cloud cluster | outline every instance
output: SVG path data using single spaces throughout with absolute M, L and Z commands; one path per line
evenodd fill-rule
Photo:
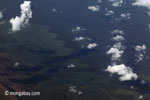
M 111 55 L 112 55 L 111 58 L 112 61 L 115 61 L 120 59 L 124 51 L 121 49 L 123 48 L 121 44 L 122 43 L 117 43 L 112 46 L 114 47 L 112 47 L 108 50 L 106 54 Z
M 105 7 L 106 14 L 104 15 L 109 16 L 110 16 L 114 14 L 114 11 L 113 10 L 109 10 L 106 8 Z
M 100 6 L 96 5 L 97 6 L 90 6 L 87 8 L 93 12 L 96 12 L 100 10 Z
M 146 49 L 147 49 L 146 45 L 142 45 L 142 46 L 139 45 L 135 47 L 135 49 L 137 52 L 136 58 L 136 62 L 139 62 L 143 60 L 144 58 L 144 54 L 146 53 Z
M 20 5 L 21 11 L 21 16 L 16 16 L 16 17 L 11 19 L 10 22 L 12 25 L 12 31 L 15 32 L 20 30 L 21 28 L 22 27 L 23 27 L 28 24 L 30 18 L 32 18 L 31 2 L 32 1 L 24 1 L 24 3 Z
M 116 42 L 106 53 L 106 54 L 111 55 L 112 55 L 111 58 L 111 60 L 115 61 L 119 60 L 124 52 L 123 48 L 124 50 L 124 45 L 123 47 L 121 41 L 125 40 L 123 39 L 125 38 L 121 35 L 117 35 L 113 37 L 112 36 L 112 40 Z M 115 34 L 113 33 L 123 33 L 123 31 L 115 30 L 111 33 Z
M 122 41 L 126 39 L 123 37 L 124 33 L 123 31 L 116 29 L 117 30 L 113 30 L 111 33 L 116 36 L 112 37 L 112 40 L 116 42 L 114 44 L 106 53 L 107 55 L 111 55 L 111 58 L 112 64 L 107 67 L 106 71 L 110 72 L 110 73 L 119 75 L 120 76 L 119 80 L 120 78 L 120 81 L 126 81 L 134 79 L 136 80 L 138 78 L 137 74 L 133 73 L 132 69 L 124 64 L 117 64 L 118 60 L 119 62 L 124 52 L 124 46 L 122 45 Z
M 112 4 L 113 7 L 117 7 L 122 6 L 123 2 L 124 4 L 123 0 L 108 0 L 113 3 Z
M 127 14 L 123 13 L 120 15 L 123 19 L 124 18 L 130 19 L 131 17 L 130 18 L 131 14 L 129 13 L 125 13 Z
M 135 80 L 139 77 L 134 73 L 133 72 L 131 68 L 124 65 L 125 64 L 121 64 L 119 65 L 109 65 L 106 70 L 107 71 L 113 74 L 115 74 L 115 73 L 119 75 L 120 75 L 120 79 L 119 77 L 120 81 L 123 81 L 135 79 Z
M 135 0 L 137 1 L 131 4 L 134 6 L 146 7 L 149 11 L 147 12 L 150 17 L 150 0 Z
M 75 86 L 70 86 L 69 88 L 69 92 L 76 93 L 79 95 L 83 94 L 82 93 L 81 91 L 77 90 L 77 87 Z

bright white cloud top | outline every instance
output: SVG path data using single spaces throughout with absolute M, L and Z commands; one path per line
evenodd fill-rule
M 106 54 L 111 55 L 112 55 L 111 58 L 112 62 L 113 61 L 119 60 L 122 56 L 122 55 L 124 52 L 122 49 L 122 45 L 119 43 L 117 43 L 112 46 L 114 47 L 112 47 L 108 50 Z
M 138 6 L 148 7 L 146 8 L 150 9 L 150 0 L 136 0 L 136 2 L 131 5 Z
M 96 43 L 89 43 L 87 47 L 88 49 L 92 49 L 98 46 Z
M 141 46 L 139 45 L 135 47 L 135 50 L 138 51 L 145 51 L 147 47 L 145 46 L 147 45 L 143 45 Z
M 24 3 L 20 5 L 21 11 L 21 16 L 16 16 L 16 17 L 11 19 L 10 22 L 12 25 L 12 31 L 14 32 L 18 31 L 23 27 L 28 24 L 30 18 L 32 18 L 31 2 L 32 1 L 24 1 Z
M 97 4 L 96 6 L 90 6 L 87 8 L 93 12 L 96 12 L 100 10 L 100 8 Z
M 120 81 L 125 81 L 134 79 L 135 81 L 138 77 L 137 74 L 133 73 L 132 69 L 131 68 L 124 65 L 125 64 L 121 64 L 119 65 L 112 65 L 111 67 L 111 65 L 107 67 L 106 71 L 110 72 L 114 74 L 116 73 L 116 74 L 120 75 L 120 79 L 119 77 Z

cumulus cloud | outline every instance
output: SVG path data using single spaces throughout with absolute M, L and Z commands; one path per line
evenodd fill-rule
M 120 76 L 120 81 L 126 81 L 134 79 L 135 81 L 138 77 L 137 74 L 133 73 L 132 68 L 129 67 L 124 64 L 117 64 L 120 59 L 122 56 L 124 52 L 124 46 L 122 45 L 122 41 L 126 39 L 122 36 L 124 33 L 123 31 L 117 29 L 113 31 L 110 33 L 117 35 L 113 37 L 112 36 L 112 40 L 116 42 L 106 53 L 106 54 L 111 55 L 112 55 L 111 58 L 112 64 L 108 66 L 107 67 L 106 71 L 112 73 L 112 74 L 116 74 Z
M 114 14 L 114 11 L 113 10 L 109 10 L 106 8 L 105 7 L 106 14 L 104 15 L 109 16 L 110 16 Z
M 111 60 L 115 61 L 120 59 L 123 53 L 124 53 L 123 49 L 123 45 L 122 47 L 121 43 L 117 43 L 113 45 L 114 46 L 110 48 L 106 53 L 106 54 L 111 55 L 112 55 L 111 58 Z
M 141 46 L 139 45 L 135 47 L 135 50 L 139 52 L 144 51 L 145 51 L 147 47 L 145 46 L 147 45 L 143 45 Z
M 117 29 L 114 30 L 110 33 L 115 34 L 119 34 L 123 35 L 125 33 L 121 30 Z
M 135 47 L 136 52 L 137 50 L 136 61 L 138 62 L 142 61 L 144 58 L 144 54 L 146 53 L 146 49 L 147 49 L 146 45 L 140 45 L 142 46 L 139 45 Z
M 108 0 L 113 3 L 112 4 L 113 7 L 117 7 L 122 6 L 123 2 L 124 4 L 123 0 Z
M 123 47 L 121 41 L 125 40 L 123 39 L 125 38 L 121 35 L 117 35 L 111 38 L 113 39 L 112 40 L 117 42 L 106 52 L 106 54 L 111 55 L 112 55 L 111 58 L 112 61 L 116 61 L 120 59 L 121 58 L 123 53 L 124 53 L 124 49 L 123 51 L 124 47 L 124 45 Z M 115 30 L 114 29 L 113 33 L 123 33 L 123 31 Z
M 150 9 L 150 0 L 136 0 L 136 2 L 131 5 L 137 6 L 148 7 L 146 8 Z
M 85 38 L 81 36 L 79 37 L 75 37 L 76 42 L 77 41 L 81 41 L 85 39 Z
M 123 41 L 124 39 L 124 37 L 120 35 L 118 35 L 114 37 L 113 36 L 112 40 L 117 41 Z
M 125 64 L 121 64 L 119 65 L 109 65 L 106 70 L 107 71 L 113 74 L 116 74 L 120 75 L 120 79 L 119 77 L 120 81 L 126 81 L 134 79 L 135 81 L 138 77 L 137 74 L 133 73 L 132 69 L 131 68 L 124 65 Z
M 70 68 L 74 68 L 76 66 L 73 64 L 71 64 L 66 67 Z
M 100 10 L 100 8 L 97 4 L 96 6 L 90 6 L 87 8 L 93 12 L 96 12 Z
M 78 93 L 76 94 L 81 95 L 83 93 L 81 91 L 77 90 L 77 87 L 75 86 L 70 86 L 69 89 L 69 91 L 73 93 Z
M 125 13 L 127 14 L 123 13 L 120 15 L 123 19 L 124 18 L 130 19 L 131 18 L 130 15 L 132 14 L 128 13 Z
M 32 18 L 31 3 L 31 1 L 24 1 L 24 3 L 20 5 L 21 11 L 21 16 L 16 16 L 16 17 L 11 19 L 10 22 L 12 25 L 12 31 L 15 32 L 20 30 L 21 28 L 22 27 L 23 27 L 28 24 L 30 18 Z
M 97 45 L 96 43 L 89 43 L 87 47 L 88 49 L 92 49 L 98 46 Z
M 143 60 L 144 59 L 144 55 L 143 54 L 140 54 L 136 55 L 136 62 L 139 62 Z

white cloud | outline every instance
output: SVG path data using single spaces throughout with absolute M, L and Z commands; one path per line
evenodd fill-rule
M 113 7 L 117 7 L 122 6 L 123 2 L 124 4 L 123 0 L 108 0 L 113 3 L 112 4 Z
M 139 45 L 135 47 L 135 50 L 139 52 L 144 51 L 145 51 L 147 47 L 145 46 L 147 45 L 143 45 L 141 46 Z
M 149 32 L 150 30 L 150 24 L 148 24 Z
M 145 80 L 141 80 L 140 84 L 145 84 L 146 83 Z
M 102 0 L 97 0 L 98 3 L 102 3 Z
M 110 16 L 114 14 L 114 11 L 113 10 L 109 10 L 106 8 L 105 10 L 107 11 L 105 15 L 108 16 Z
M 115 73 L 119 75 L 120 75 L 120 79 L 119 77 L 120 81 L 126 81 L 134 79 L 135 81 L 138 77 L 137 74 L 133 73 L 132 69 L 131 68 L 124 65 L 125 64 L 121 64 L 119 65 L 109 65 L 106 70 L 107 71 L 113 74 L 115 74 Z
M 143 95 L 140 95 L 138 98 L 138 100 L 143 100 Z
M 139 62 L 143 60 L 144 59 L 144 55 L 143 54 L 139 54 L 135 56 L 137 57 L 136 60 L 138 62 Z
M 121 30 L 117 29 L 114 30 L 110 33 L 115 34 L 119 34 L 123 35 L 125 33 Z
M 100 10 L 100 8 L 97 4 L 96 6 L 90 6 L 87 8 L 93 12 L 96 12 Z
M 85 38 L 81 36 L 79 37 L 75 37 L 76 42 L 77 41 L 81 41 L 85 39 Z
M 106 54 L 111 55 L 112 55 L 111 58 L 112 64 L 106 67 L 108 68 L 105 70 L 113 74 L 117 74 L 121 77 L 120 78 L 119 77 L 120 81 L 126 81 L 134 79 L 135 81 L 138 77 L 137 74 L 133 73 L 132 68 L 128 67 L 124 64 L 116 64 L 119 60 L 120 62 L 120 59 L 122 56 L 124 52 L 124 46 L 123 46 L 121 41 L 123 41 L 125 39 L 122 35 L 125 33 L 122 31 L 117 29 L 115 30 L 114 30 L 110 33 L 114 34 L 118 34 L 114 37 L 112 37 L 112 40 L 117 42 L 106 52 Z
M 106 52 L 106 54 L 111 55 L 112 55 L 111 58 L 112 61 L 115 61 L 120 60 L 120 59 L 122 56 L 124 52 L 123 48 L 124 50 L 124 45 L 123 47 L 121 41 L 125 40 L 123 39 L 125 38 L 121 35 L 117 35 L 114 37 L 112 37 L 112 40 L 117 42 Z M 120 33 L 124 33 L 121 31 L 116 30 L 112 32 L 114 33 L 118 33 L 119 32 Z
M 123 41 L 124 39 L 124 37 L 120 35 L 118 35 L 114 37 L 113 36 L 112 40 L 117 41 Z
M 146 53 L 146 49 L 147 49 L 146 45 L 142 45 L 142 46 L 139 45 L 135 47 L 135 51 L 136 50 L 138 54 L 136 56 L 136 61 L 139 62 L 143 60 L 144 58 L 144 54 Z
M 57 12 L 56 8 L 52 8 L 52 12 Z
M 89 43 L 87 47 L 89 49 L 91 49 L 97 47 L 97 44 L 95 43 Z
M 76 94 L 81 95 L 83 93 L 81 91 L 77 90 L 77 87 L 75 86 L 70 86 L 69 89 L 69 91 L 73 93 L 78 93 Z
M 80 28 L 82 27 L 78 26 L 74 28 L 72 28 L 72 32 L 76 32 L 85 31 L 87 29 L 83 28 Z
M 150 0 L 136 0 L 136 2 L 131 4 L 134 6 L 146 7 L 149 11 L 148 12 L 149 17 L 150 15 Z
M 76 66 L 73 64 L 71 64 L 66 67 L 70 68 L 74 68 Z
M 0 19 L 4 18 L 3 17 L 3 13 L 4 12 L 0 11 Z
M 136 2 L 131 5 L 138 6 L 148 7 L 146 8 L 150 9 L 150 0 L 136 0 Z
M 20 63 L 19 62 L 15 62 L 14 65 L 16 67 L 20 65 Z
M 130 19 L 131 18 L 130 15 L 132 14 L 128 13 L 125 13 L 127 14 L 123 13 L 120 15 L 123 19 L 124 18 Z
M 21 28 L 22 27 L 23 27 L 28 24 L 30 18 L 32 18 L 31 3 L 31 1 L 24 1 L 24 3 L 20 5 L 21 11 L 21 16 L 19 17 L 20 16 L 16 16 L 16 17 L 11 19 L 10 22 L 12 25 L 12 31 L 15 32 L 20 30 Z
M 60 10 L 57 9 L 57 8 L 53 8 L 50 10 L 54 13 L 58 13 L 62 14 L 64 12 Z
M 122 55 L 124 52 L 122 49 L 124 47 L 120 44 L 122 43 L 117 43 L 113 45 L 114 46 L 110 48 L 106 53 L 106 54 L 110 55 L 111 54 L 112 55 L 111 60 L 115 61 L 120 59 Z

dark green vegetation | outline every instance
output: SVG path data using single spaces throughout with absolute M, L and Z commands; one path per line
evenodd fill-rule
M 9 29 L 10 29 L 10 25 L 6 21 L 6 23 L 0 26 L 0 65 L 1 73 L 0 71 L 1 79 L 1 84 L 9 90 L 20 91 L 40 91 L 42 96 L 28 97 L 20 97 L 17 99 L 26 100 L 137 100 L 137 96 L 140 94 L 135 89 L 131 90 L 129 86 L 119 82 L 118 79 L 113 79 L 106 74 L 103 70 L 107 65 L 106 60 L 102 60 L 101 56 L 104 57 L 104 54 L 101 54 L 99 50 L 92 51 L 88 50 L 81 50 L 80 48 L 73 53 L 73 48 L 66 47 L 67 42 L 58 39 L 59 35 L 56 33 L 51 33 L 51 28 L 46 26 L 36 25 L 29 25 L 28 27 L 24 28 L 20 31 L 15 33 L 11 33 Z M 82 91 L 81 96 L 76 93 L 69 92 L 69 86 L 76 86 L 78 90 Z M 77 67 L 68 69 L 67 67 L 68 65 L 73 63 Z M 101 61 L 102 65 L 99 65 L 93 61 Z M 15 62 L 19 62 L 19 66 L 14 66 Z M 0 95 L 1 98 L 4 95 Z

